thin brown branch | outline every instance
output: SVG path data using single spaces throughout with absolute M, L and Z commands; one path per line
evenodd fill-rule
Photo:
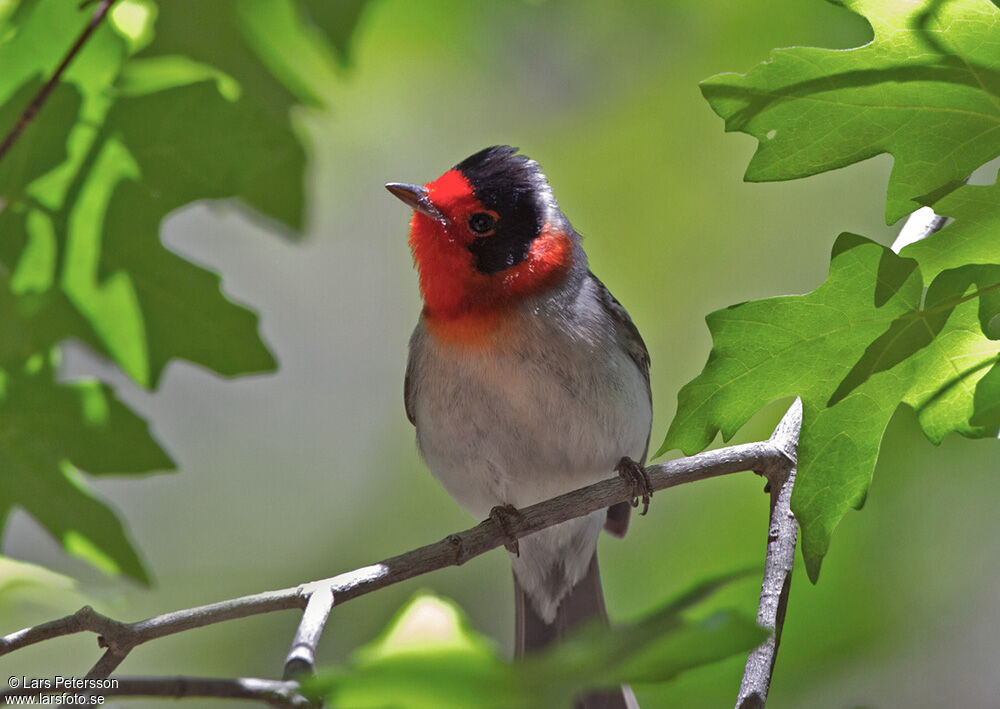
M 126 658 L 131 647 L 127 649 L 122 649 L 108 648 L 97 662 L 85 676 L 87 678 L 104 678 L 109 676 Z M 99 643 L 101 642 L 101 638 L 99 638 Z
M 790 509 L 790 505 L 797 467 L 797 449 L 802 417 L 802 402 L 797 398 L 776 429 L 770 440 L 785 451 L 790 465 L 774 468 L 768 475 L 768 483 L 771 497 L 770 516 L 764 574 L 757 617 L 758 625 L 771 632 L 771 636 L 749 654 L 736 705 L 736 709 L 763 709 L 771 682 L 782 631 L 789 594 L 797 538 L 798 524 Z
M 508 542 L 508 536 L 495 520 L 489 519 L 474 527 L 431 544 L 383 561 L 326 579 L 279 590 L 261 593 L 161 615 L 133 623 L 114 621 L 85 608 L 65 618 L 22 630 L 0 638 L 0 656 L 38 642 L 74 633 L 90 631 L 101 635 L 101 644 L 111 651 L 127 654 L 132 648 L 156 638 L 229 620 L 286 609 L 305 608 L 316 588 L 328 588 L 335 596 L 338 604 L 376 590 L 444 567 L 458 565 Z M 691 482 L 747 470 L 765 472 L 785 466 L 788 460 L 786 452 L 770 440 L 727 447 L 647 467 L 653 490 L 660 490 Z M 614 477 L 523 509 L 509 521 L 508 532 L 518 538 L 629 499 L 633 495 L 632 484 L 619 477 Z
M 0 143 L 0 162 L 12 147 L 43 106 L 66 70 L 107 14 L 115 0 L 101 0 L 92 15 L 88 23 L 51 76 L 35 95 L 7 134 Z
M 156 638 L 225 621 L 280 610 L 298 608 L 305 609 L 285 665 L 286 679 L 315 667 L 315 650 L 331 609 L 351 599 L 434 570 L 462 564 L 483 553 L 540 530 L 631 499 L 633 485 L 619 476 L 522 509 L 508 519 L 505 530 L 493 519 L 434 543 L 362 568 L 319 581 L 169 613 L 128 624 L 104 616 L 87 607 L 70 616 L 0 637 L 0 656 L 33 644 L 80 632 L 95 632 L 106 652 L 88 674 L 87 678 L 107 678 L 135 647 Z M 768 477 L 772 492 L 771 528 L 759 616 L 759 624 L 774 631 L 773 643 L 760 646 L 750 658 L 744 683 L 753 688 L 763 683 L 765 698 L 781 628 L 796 534 L 795 522 L 787 508 L 794 479 L 797 440 L 801 417 L 801 402 L 796 400 L 769 440 L 727 447 L 647 467 L 652 490 L 661 490 L 699 480 L 750 470 Z M 267 695 L 261 687 L 285 690 L 299 686 L 295 682 L 269 683 L 265 680 L 213 680 L 190 678 L 147 678 L 121 681 L 116 695 L 149 696 L 210 696 L 259 699 L 281 706 L 298 706 L 299 695 Z M 23 690 L 0 692 L 0 703 Z M 111 696 L 103 689 L 88 689 L 89 694 Z M 246 682 L 263 682 L 248 694 Z

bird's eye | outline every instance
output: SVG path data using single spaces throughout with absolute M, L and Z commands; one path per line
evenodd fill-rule
M 489 233 L 496 227 L 496 220 L 494 216 L 486 212 L 476 212 L 469 217 L 468 224 L 470 230 L 477 234 L 482 235 Z

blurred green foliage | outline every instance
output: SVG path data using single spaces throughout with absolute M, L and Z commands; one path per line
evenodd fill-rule
M 180 357 L 227 376 L 273 370 L 277 364 L 257 333 L 257 316 L 222 295 L 218 276 L 166 250 L 160 242 L 160 223 L 170 212 L 198 200 L 235 198 L 295 232 L 303 223 L 306 151 L 291 125 L 290 109 L 301 101 L 319 103 L 304 78 L 324 52 L 319 29 L 294 2 L 172 2 L 160 7 L 146 0 L 121 0 L 76 56 L 58 87 L 0 165 L 0 262 L 4 267 L 0 337 L 5 388 L 0 395 L 0 414 L 10 425 L 4 478 L 0 482 L 0 519 L 17 505 L 37 518 L 68 550 L 105 570 L 148 582 L 147 574 L 120 521 L 90 490 L 80 472 L 133 474 L 171 467 L 171 462 L 136 417 L 113 400 L 114 418 L 85 417 L 73 393 L 98 384 L 81 381 L 73 390 L 56 383 L 53 368 L 35 366 L 67 338 L 78 338 L 112 360 L 139 385 L 155 387 L 167 362 Z M 6 6 L 0 46 L 0 126 L 10 128 L 67 51 L 93 11 L 72 0 L 42 0 Z M 339 13 L 310 13 L 343 53 L 361 6 Z M 60 422 L 49 431 L 27 425 L 41 416 Z
M 511 664 L 499 658 L 492 643 L 472 629 L 457 605 L 422 593 L 405 605 L 380 637 L 356 652 L 356 661 L 349 667 L 323 669 L 303 687 L 307 695 L 347 709 L 376 708 L 418 709 L 484 707 L 521 707 L 539 709 L 571 706 L 581 687 L 612 689 L 623 682 L 664 682 L 683 671 L 751 650 L 768 636 L 752 620 L 731 611 L 718 611 L 699 619 L 686 619 L 684 615 L 731 580 L 733 576 L 701 584 L 638 621 L 611 628 L 600 625 L 585 626 L 550 649 Z
M 122 10 L 92 38 L 98 60 L 82 53 L 53 101 L 81 102 L 69 141 L 43 155 L 46 173 L 1 178 L 32 189 L 0 213 L 0 262 L 18 277 L 5 287 L 0 317 L 21 319 L 0 329 L 5 372 L 68 336 L 108 355 L 114 343 L 142 341 L 145 352 L 122 345 L 109 355 L 160 392 L 149 398 L 119 374 L 90 365 L 148 419 L 185 474 L 123 484 L 103 475 L 87 482 L 126 513 L 159 582 L 152 590 L 112 585 L 60 556 L 14 514 L 12 551 L 85 578 L 89 594 L 116 595 L 116 616 L 133 618 L 334 573 L 438 537 L 469 524 L 418 462 L 400 400 L 406 336 L 419 307 L 405 246 L 406 215 L 384 201 L 385 180 L 425 181 L 484 145 L 508 142 L 541 161 L 567 214 L 583 234 L 592 266 L 630 310 L 652 350 L 656 430 L 666 430 L 678 388 L 700 368 L 709 345 L 702 315 L 732 302 L 812 289 L 822 279 L 835 232 L 848 229 L 888 243 L 882 199 L 889 159 L 780 186 L 739 183 L 752 141 L 725 137 L 696 90 L 698 80 L 723 70 L 748 67 L 776 46 L 859 47 L 872 37 L 867 23 L 832 3 L 780 0 L 768 7 L 688 0 L 620 4 L 589 0 L 496 3 L 486 0 L 383 0 L 366 6 L 357 32 L 331 52 L 325 42 L 339 27 L 308 25 L 353 3 L 215 2 L 153 5 L 120 1 Z M 819 587 L 797 573 L 770 707 L 987 705 L 996 694 L 991 623 L 995 616 L 996 501 L 1000 499 L 992 446 L 946 439 L 938 450 L 921 443 L 917 418 L 904 406 L 889 424 L 866 514 L 844 519 Z M 286 177 L 297 157 L 288 133 L 304 145 L 309 181 L 271 181 L 265 191 L 195 154 L 198 170 L 175 182 L 150 130 L 129 138 L 150 141 L 145 170 L 162 170 L 163 210 L 205 172 L 205 198 L 235 196 L 265 218 L 265 226 L 215 210 L 187 209 L 166 219 L 170 251 L 149 238 L 157 227 L 128 211 L 129 199 L 150 207 L 138 166 L 113 153 L 104 159 L 124 172 L 94 181 L 126 225 L 136 221 L 137 242 L 157 257 L 129 256 L 130 264 L 174 263 L 227 318 L 237 312 L 204 264 L 226 271 L 226 293 L 261 310 L 265 339 L 283 367 L 274 376 L 225 385 L 197 367 L 163 368 L 173 347 L 205 348 L 212 367 L 266 359 L 247 312 L 235 337 L 223 329 L 198 343 L 164 330 L 153 354 L 144 311 L 113 293 L 104 302 L 90 282 L 61 282 L 71 210 L 82 190 L 69 187 L 120 101 L 123 119 L 145 112 L 158 130 L 170 130 L 169 117 L 152 115 L 158 92 L 198 92 L 223 114 L 237 104 L 278 132 L 273 142 L 250 152 L 281 157 L 273 175 Z M 766 536 L 766 498 L 750 474 L 658 495 L 649 516 L 636 521 L 626 542 L 602 541 L 602 569 L 613 618 L 640 618 L 689 583 L 759 559 Z M 122 672 L 274 676 L 295 619 L 279 615 L 226 624 L 144 647 Z M 19 113 L 8 97 L 46 76 L 88 16 L 71 3 L 0 1 L 0 53 L 42 7 L 53 16 L 32 23 L 37 56 L 0 54 L 5 121 Z M 508 564 L 499 553 L 419 580 L 462 604 L 475 627 L 506 643 L 512 622 Z M 635 684 L 642 707 L 716 707 L 732 702 L 744 662 L 739 655 L 662 684 Z M 334 661 L 376 634 L 416 588 L 409 582 L 335 610 L 319 656 Z M 81 637 L 8 658 L 11 673 L 86 671 L 95 647 Z M 291 231 L 288 194 L 307 195 L 311 207 L 297 218 L 314 237 L 293 250 L 264 231 Z M 707 611 L 735 606 L 752 615 L 760 584 L 747 580 L 706 601 Z M 785 406 L 780 401 L 756 414 L 737 435 L 742 441 L 765 437 Z M 0 608 L 5 626 L 12 629 L 54 617 L 54 609 Z M 104 326 L 143 333 L 135 339 L 97 331 L 101 308 L 122 307 Z M 967 187 L 947 198 L 974 203 L 991 188 Z M 964 244 L 972 235 L 958 222 L 944 231 Z M 349 73 L 340 66 L 348 42 L 357 58 Z M 201 154 L 220 133 L 208 119 Z M 100 285 L 124 267 L 98 266 Z M 62 119 L 42 112 L 32 131 Z M 160 322 L 185 322 L 183 307 Z M 59 469 L 79 484 L 84 478 L 63 464 Z M 261 124 L 233 126 L 250 137 Z M 202 20 L 183 33 L 184 15 Z

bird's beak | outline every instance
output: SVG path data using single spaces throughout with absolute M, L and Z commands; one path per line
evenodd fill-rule
M 446 218 L 432 202 L 425 187 L 406 183 L 388 183 L 384 186 L 391 193 L 413 209 L 443 224 L 447 223 Z

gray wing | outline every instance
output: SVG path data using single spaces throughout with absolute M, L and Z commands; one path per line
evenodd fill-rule
M 650 369 L 650 356 L 641 335 L 626 311 L 608 289 L 592 272 L 588 271 L 589 276 L 596 286 L 601 305 L 610 316 L 615 324 L 622 345 L 639 370 L 644 379 L 651 406 Z M 630 503 L 624 502 L 609 506 L 607 519 L 604 526 L 605 530 L 617 537 L 624 537 L 629 525 L 631 510 Z M 645 457 L 638 463 L 645 465 Z M 647 435 L 646 447 L 648 450 L 649 438 Z
M 625 309 L 606 287 L 592 272 L 588 271 L 588 275 L 597 287 L 597 292 L 604 309 L 611 317 L 615 324 L 623 345 L 630 357 L 634 361 L 645 381 L 647 390 L 651 401 L 650 380 L 650 357 L 648 351 L 641 335 Z
M 414 390 L 413 386 L 414 382 L 413 369 L 414 371 L 414 357 L 411 349 L 406 368 L 404 379 L 404 404 L 406 415 L 410 423 L 415 426 L 415 405 L 413 400 Z
M 423 340 L 423 321 L 421 317 L 411 335 L 408 344 L 408 357 L 404 379 L 404 405 L 407 418 L 412 425 L 416 426 L 416 404 L 420 379 L 418 374 L 419 362 L 425 344 Z

